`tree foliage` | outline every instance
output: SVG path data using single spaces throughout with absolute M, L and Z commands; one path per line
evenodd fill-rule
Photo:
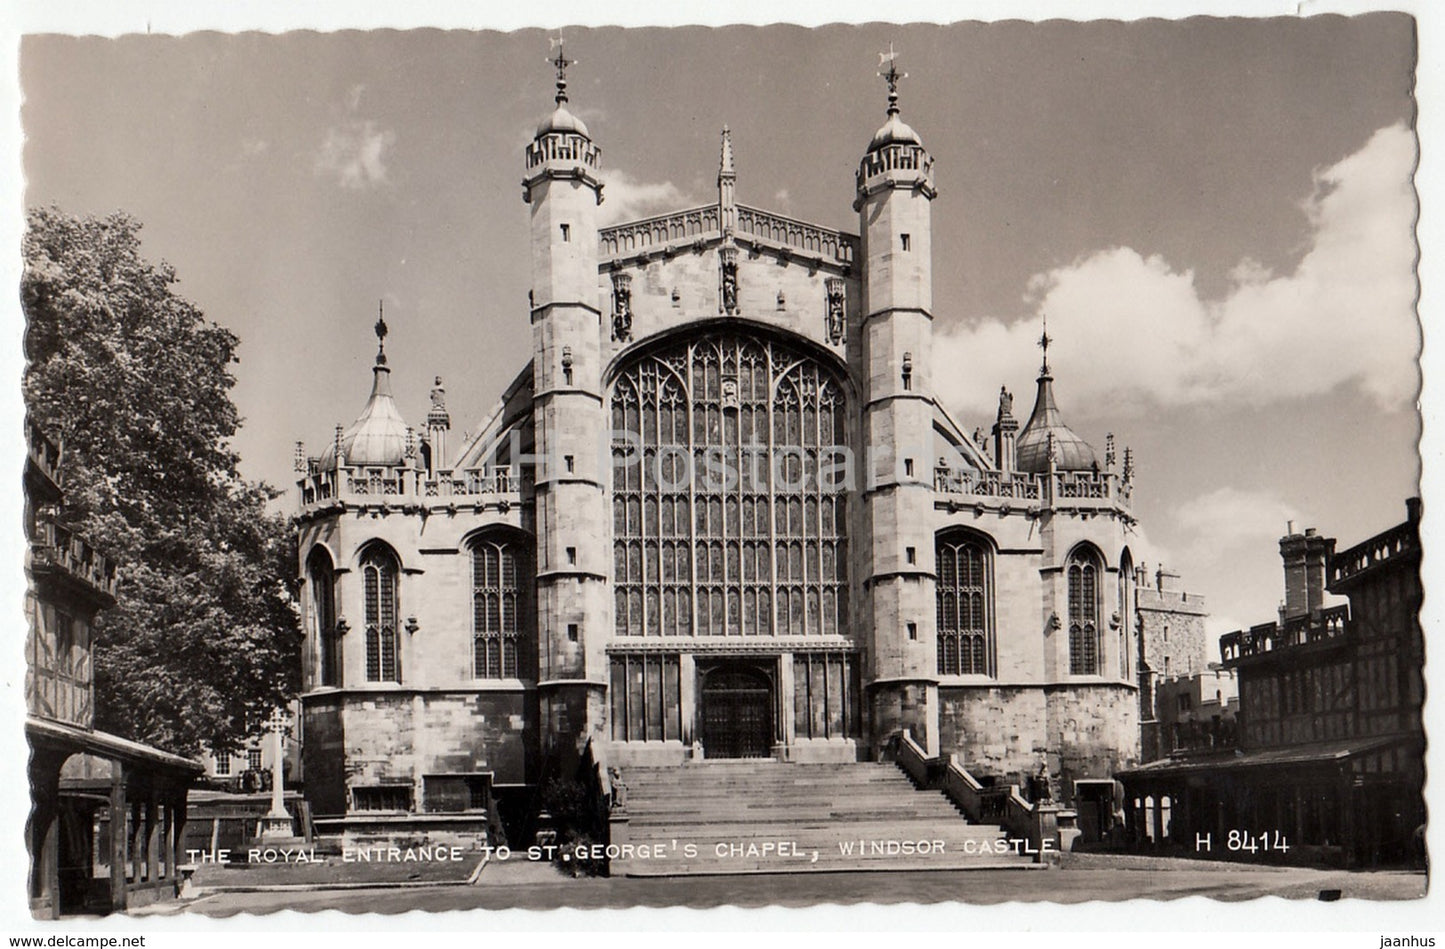
M 294 539 L 286 521 L 265 509 L 276 490 L 241 478 L 230 442 L 241 422 L 229 395 L 238 337 L 212 322 L 173 289 L 178 279 L 169 264 L 147 262 L 140 253 L 139 222 L 124 213 L 82 219 L 47 208 L 30 210 L 24 244 L 23 306 L 27 317 L 25 399 L 35 421 L 64 444 L 65 518 L 118 564 L 119 604 L 98 618 L 94 646 L 97 728 L 184 754 L 213 744 L 229 749 L 295 693 L 299 684 L 300 633 L 294 603 Z

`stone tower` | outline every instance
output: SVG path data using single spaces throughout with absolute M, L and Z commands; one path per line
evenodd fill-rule
M 890 87 L 886 123 L 876 132 L 858 168 L 855 210 L 859 211 L 863 268 L 861 426 L 865 454 L 872 453 L 863 490 L 862 534 L 870 548 L 864 557 L 866 626 L 873 631 L 865 662 L 871 737 L 879 747 L 906 727 L 931 754 L 938 753 L 938 716 L 932 462 L 933 403 L 931 381 L 931 201 L 935 196 L 930 157 L 915 132 L 899 118 L 897 83 L 900 77 L 890 49 L 882 76 Z
M 539 722 L 544 752 L 567 756 L 604 732 L 606 676 L 604 634 L 610 624 L 611 607 L 606 585 L 609 524 L 600 459 L 604 458 L 599 309 L 597 207 L 601 202 L 600 153 L 583 122 L 568 111 L 565 72 L 569 64 L 558 43 L 556 109 L 541 124 L 527 149 L 523 196 L 531 210 L 534 460 Z

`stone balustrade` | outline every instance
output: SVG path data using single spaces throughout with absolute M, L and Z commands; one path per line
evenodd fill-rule
M 1407 521 L 1343 552 L 1337 553 L 1330 559 L 1331 587 L 1386 562 L 1406 555 L 1419 553 L 1418 525 Z
M 467 505 L 518 502 L 522 484 L 518 470 L 512 467 L 493 467 L 441 470 L 431 473 L 416 469 L 403 468 L 339 466 L 335 469 L 315 471 L 299 482 L 303 510 L 339 502 L 357 505 L 379 502 L 391 504 L 422 503 L 434 500 Z
M 604 258 L 619 258 L 638 252 L 685 244 L 697 240 L 721 235 L 719 209 L 715 204 L 625 223 L 599 230 L 599 253 Z
M 860 164 L 857 174 L 857 186 L 860 191 L 864 189 L 867 180 L 880 174 L 898 171 L 917 172 L 922 178 L 931 175 L 932 159 L 922 147 L 916 144 L 894 143 L 869 153 Z
M 996 499 L 1036 502 L 1050 500 L 1057 506 L 1129 506 L 1133 486 L 1117 474 L 1110 472 L 1057 472 L 1052 475 L 1015 472 L 1008 473 L 937 466 L 934 475 L 935 490 L 941 494 L 957 496 L 960 503 L 967 504 L 975 500 Z
M 599 253 L 603 259 L 616 259 L 653 251 L 676 251 L 696 242 L 722 237 L 721 209 L 714 204 L 603 228 L 599 232 Z M 859 239 L 856 235 L 819 226 L 755 208 L 739 205 L 736 209 L 736 233 L 739 238 L 795 251 L 801 258 L 850 266 L 857 256 Z
M 550 134 L 528 144 L 525 153 L 527 170 L 549 162 L 574 162 L 596 170 L 600 165 L 600 148 L 580 134 Z
M 849 264 L 854 261 L 858 248 L 859 238 L 852 234 L 825 228 L 758 209 L 739 205 L 737 209 L 737 233 L 795 249 L 803 253 L 816 255 L 824 259 Z
M 1028 802 L 1016 785 L 984 786 L 962 766 L 954 754 L 932 759 L 913 738 L 909 729 L 904 729 L 899 737 L 895 761 L 920 788 L 938 788 L 974 823 L 1000 825 L 1010 838 L 1027 842 L 1027 848 L 1021 852 L 1031 855 L 1036 863 L 1045 861 L 1050 853 L 1061 850 L 1059 835 L 1061 817 L 1074 815 L 1053 805 Z
M 1227 634 L 1220 639 L 1221 657 L 1226 665 L 1298 648 L 1334 641 L 1341 641 L 1350 633 L 1349 606 L 1342 605 L 1318 611 L 1313 614 L 1291 618 L 1283 623 L 1268 623 L 1258 624 L 1246 630 L 1238 630 Z

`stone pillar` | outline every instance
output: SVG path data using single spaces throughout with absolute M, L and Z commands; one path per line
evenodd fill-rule
M 284 805 L 284 735 L 285 721 L 279 710 L 272 717 L 270 724 L 272 751 L 272 789 L 270 809 L 262 822 L 262 831 L 260 836 L 264 839 L 289 838 L 293 836 L 292 820 Z
M 796 722 L 794 661 L 792 652 L 784 652 L 779 655 L 778 696 L 780 711 L 780 740 L 782 756 L 786 761 L 789 754 L 788 750 L 795 742 L 797 734 Z
M 680 737 L 684 746 L 691 746 L 698 736 L 697 719 L 697 675 L 693 654 L 686 652 L 681 652 L 679 659 L 680 687 L 679 692 L 681 727 Z
M 128 838 L 126 821 L 127 809 L 124 779 L 124 766 L 120 760 L 111 760 L 111 785 L 109 806 L 110 840 L 110 863 L 111 907 L 118 912 L 126 908 L 126 867 L 128 860 Z

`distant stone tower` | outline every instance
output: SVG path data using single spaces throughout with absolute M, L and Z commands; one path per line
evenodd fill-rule
M 876 132 L 858 169 L 855 208 L 859 213 L 863 264 L 862 351 L 862 430 L 864 450 L 876 453 L 863 488 L 862 573 L 867 591 L 865 625 L 873 630 L 863 678 L 872 683 L 868 696 L 872 740 L 879 747 L 906 727 L 930 753 L 938 753 L 935 560 L 932 470 L 933 403 L 931 380 L 931 202 L 935 195 L 931 159 L 916 133 L 899 118 L 897 85 L 900 75 L 890 49 L 882 75 L 889 87 L 887 122 Z
M 570 63 L 557 43 L 556 110 L 541 123 L 527 148 L 523 198 L 531 207 L 533 365 L 535 456 L 535 511 L 538 660 L 538 691 L 544 751 L 566 755 L 604 734 L 606 673 L 603 633 L 610 628 L 611 603 L 606 583 L 609 527 L 603 473 L 599 468 L 604 428 L 600 359 L 601 314 L 598 298 L 598 237 L 595 211 L 601 202 L 600 153 L 583 122 L 568 111 L 565 72 Z

